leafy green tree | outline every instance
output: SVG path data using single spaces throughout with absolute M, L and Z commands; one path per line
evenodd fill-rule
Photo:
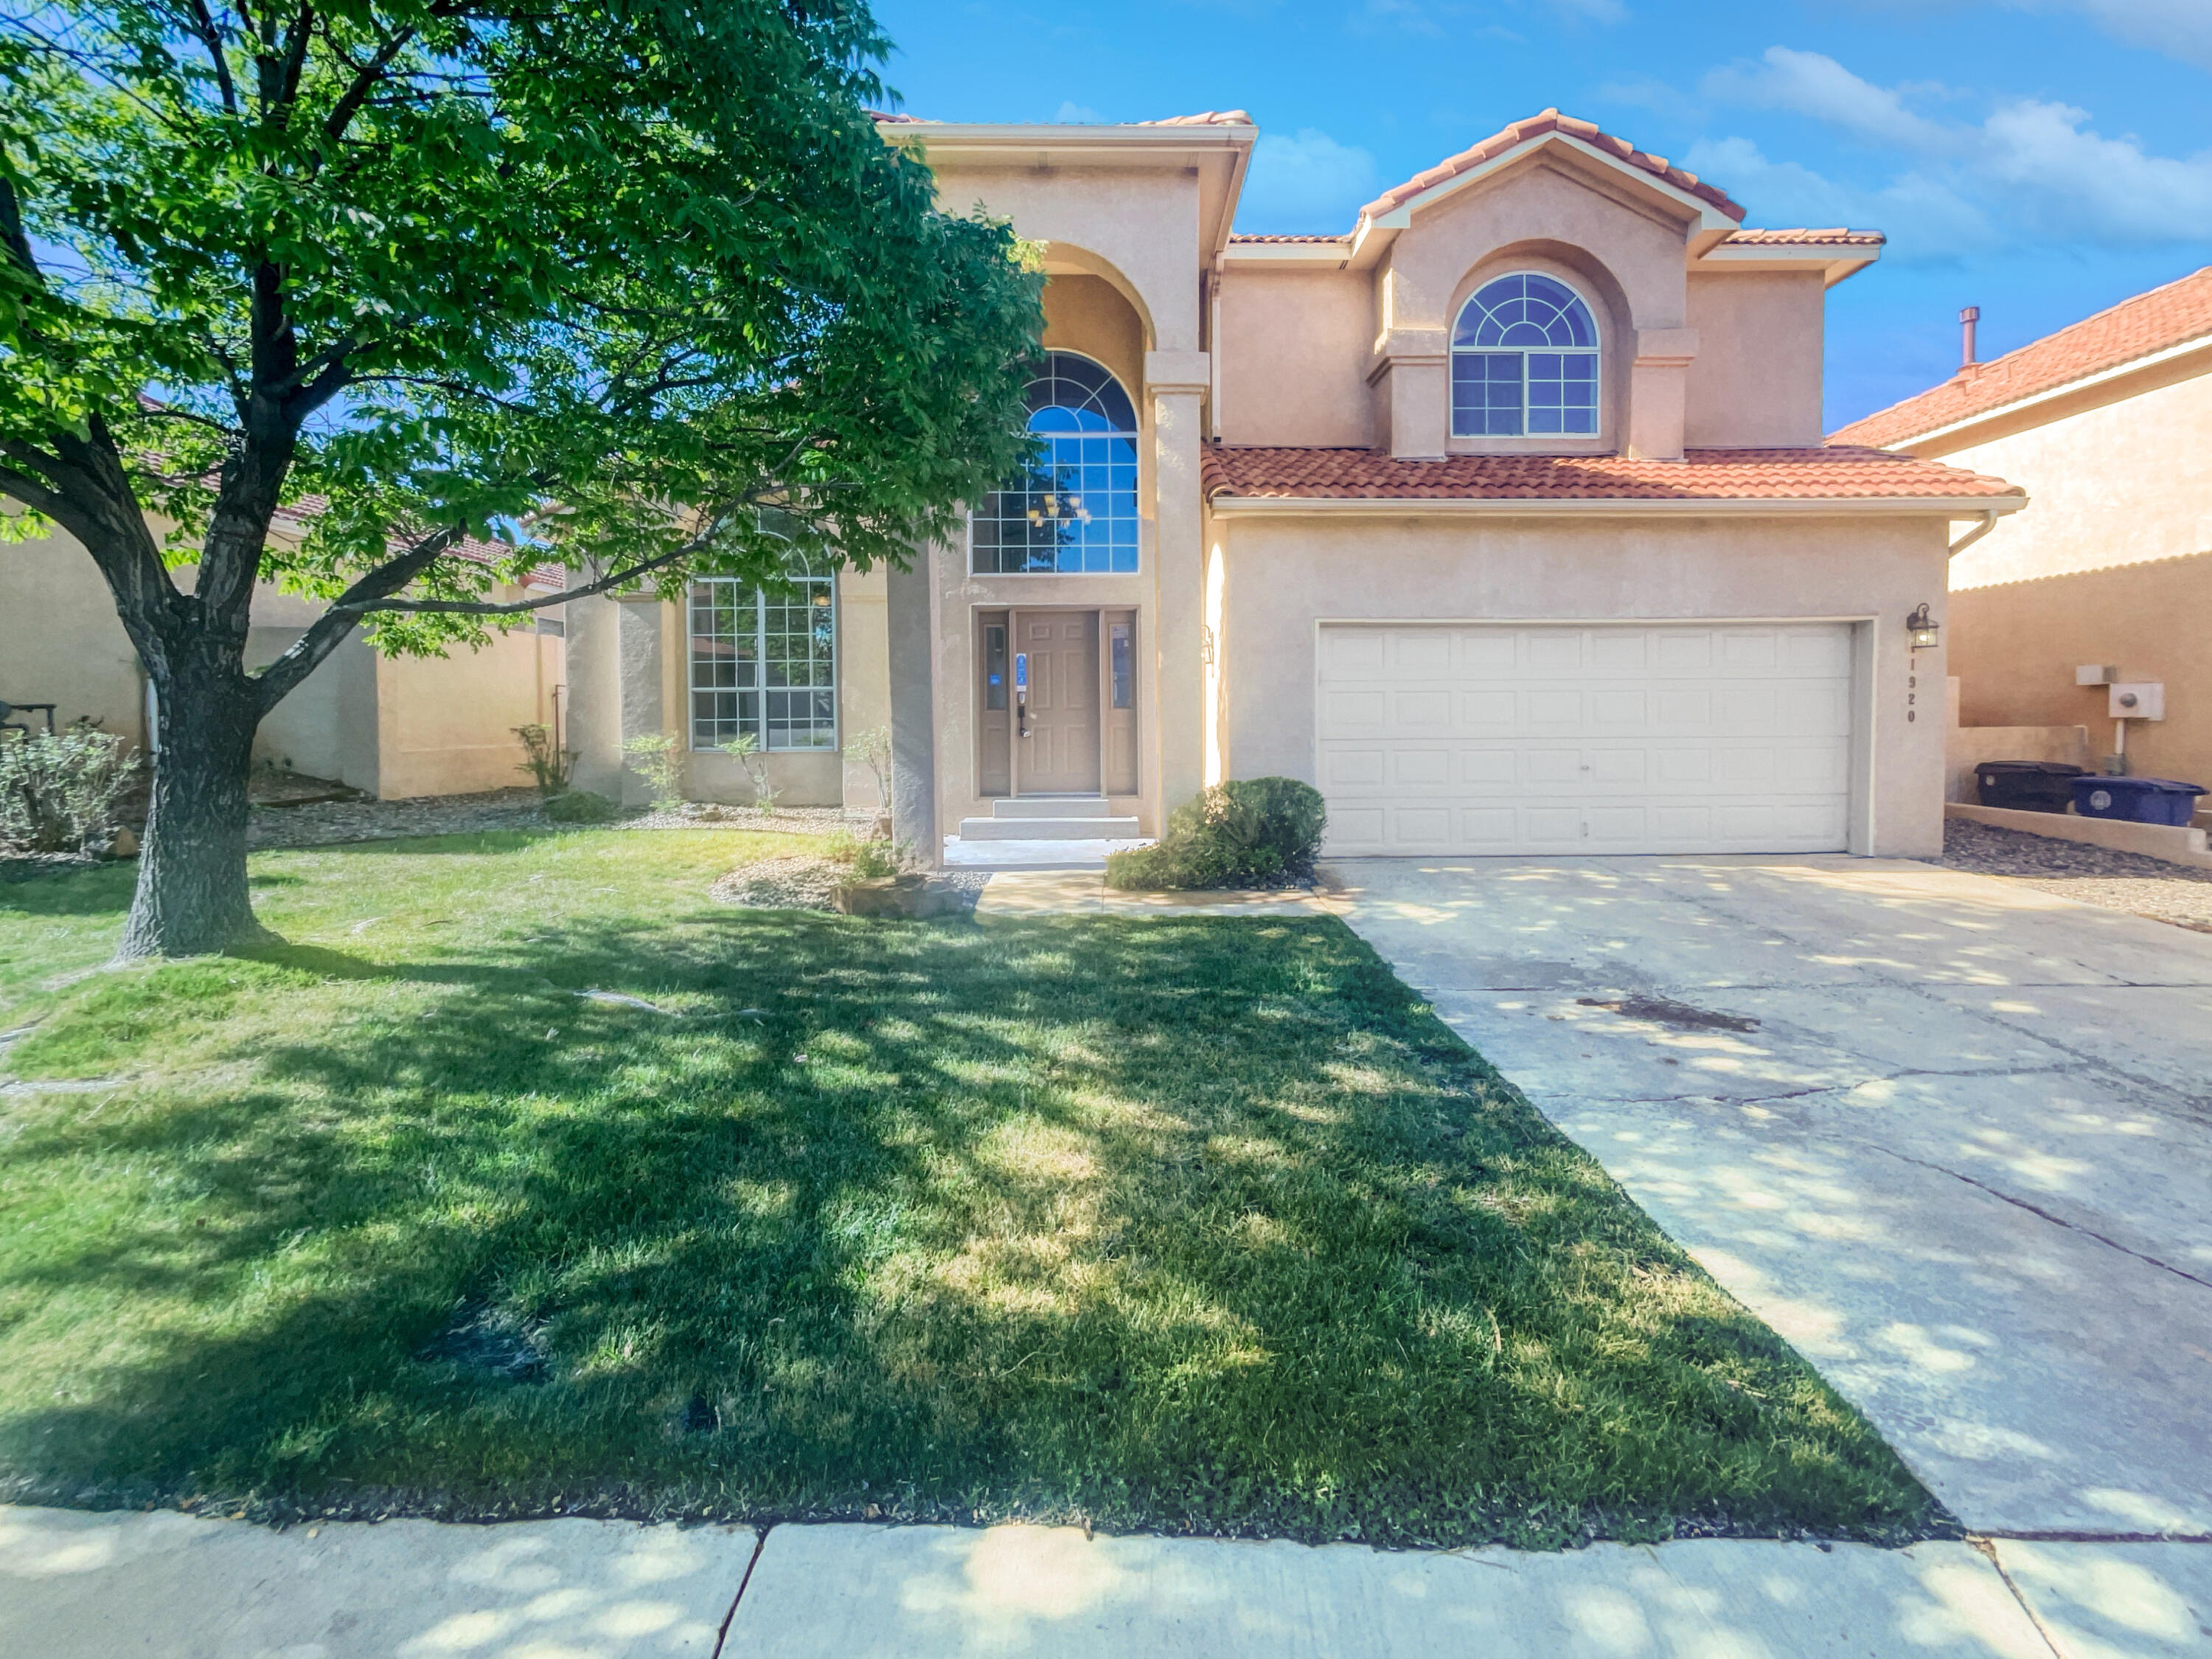
M 1039 335 L 1041 281 L 1006 226 L 938 212 L 925 166 L 881 142 L 868 116 L 887 42 L 858 0 L 40 0 L 0 12 L 0 491 L 29 509 L 7 520 L 19 536 L 58 524 L 91 552 L 158 696 L 159 759 L 125 956 L 216 951 L 256 933 L 244 871 L 247 778 L 255 726 L 356 627 L 385 652 L 437 653 L 560 599 L 641 585 L 672 593 L 701 572 L 768 580 L 793 552 L 865 567 L 952 529 L 954 509 L 1021 461 L 1020 366 Z M 244 667 L 250 599 L 262 581 L 329 601 L 302 639 L 258 673 Z M 501 600 L 529 571 L 550 562 L 570 572 L 567 593 Z M 305 534 L 270 539 L 272 517 L 298 510 Z

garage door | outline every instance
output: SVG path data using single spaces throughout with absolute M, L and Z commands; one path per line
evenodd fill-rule
M 1320 638 L 1319 773 L 1329 810 L 1328 850 L 1338 854 L 1799 852 L 1844 850 L 1847 836 L 1850 736 L 1850 638 L 1849 624 L 1559 626 L 1325 624 Z

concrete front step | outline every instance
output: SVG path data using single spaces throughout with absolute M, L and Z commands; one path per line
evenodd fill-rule
M 1109 816 L 1106 798 L 1102 795 L 1072 795 L 1065 796 L 1031 796 L 994 799 L 991 816 L 995 819 L 1085 818 L 1104 818 Z
M 959 838 L 965 842 L 1018 840 L 1129 840 L 1139 836 L 1139 820 L 1133 817 L 1043 817 L 964 818 L 960 822 Z

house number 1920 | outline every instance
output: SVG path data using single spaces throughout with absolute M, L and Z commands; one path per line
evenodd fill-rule
M 1917 674 L 1908 674 L 1907 718 L 1909 722 L 1917 720 Z

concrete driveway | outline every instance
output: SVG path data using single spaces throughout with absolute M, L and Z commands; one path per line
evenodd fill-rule
M 1353 860 L 1333 865 L 1348 922 L 1729 1288 L 1790 1340 L 1869 1417 L 1969 1528 L 1996 1533 L 2212 1534 L 2212 936 L 1913 862 L 1816 858 Z

